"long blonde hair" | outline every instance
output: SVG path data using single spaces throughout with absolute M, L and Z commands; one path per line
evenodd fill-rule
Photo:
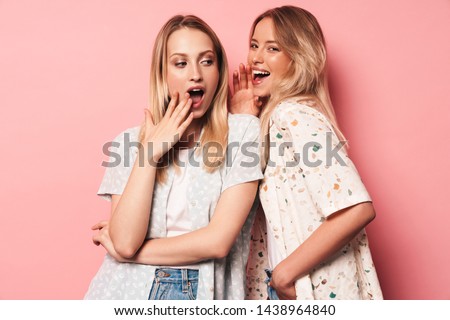
M 306 10 L 293 6 L 283 6 L 267 10 L 254 20 L 250 33 L 250 42 L 257 24 L 264 18 L 270 18 L 273 23 L 275 40 L 280 46 L 282 51 L 286 53 L 291 60 L 290 67 L 284 77 L 274 85 L 275 88 L 261 113 L 261 134 L 267 145 L 270 116 L 277 104 L 286 99 L 295 98 L 308 105 L 315 108 L 325 116 L 329 121 L 340 140 L 345 140 L 344 136 L 339 128 L 329 93 L 327 77 L 327 57 L 325 41 L 320 25 L 314 16 Z M 262 161 L 264 165 L 268 157 L 268 147 L 266 147 Z
M 149 104 L 152 109 L 152 114 L 155 124 L 159 123 L 163 117 L 170 101 L 167 80 L 167 68 L 168 64 L 167 55 L 167 43 L 170 36 L 173 32 L 183 28 L 199 30 L 209 36 L 213 44 L 217 60 L 219 75 L 219 82 L 213 99 L 210 107 L 202 119 L 203 129 L 198 150 L 202 150 L 207 142 L 213 142 L 220 145 L 222 152 L 216 157 L 212 157 L 208 158 L 208 164 L 202 167 L 208 172 L 212 172 L 224 163 L 228 137 L 227 103 L 228 87 L 228 65 L 225 51 L 219 39 L 213 30 L 201 19 L 192 15 L 176 15 L 167 21 L 157 35 L 153 49 L 152 60 L 150 75 L 150 100 Z M 167 164 L 172 163 L 177 155 L 176 152 L 167 152 L 164 156 L 158 168 L 157 175 L 157 181 L 164 182 L 167 176 Z M 141 127 L 141 140 L 143 131 Z

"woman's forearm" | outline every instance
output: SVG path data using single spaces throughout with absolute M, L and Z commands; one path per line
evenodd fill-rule
M 326 220 L 292 253 L 275 267 L 273 274 L 273 281 L 275 286 L 279 288 L 292 286 L 293 282 L 307 274 L 315 267 L 330 257 L 352 240 L 367 224 L 375 218 L 375 212 L 371 203 L 365 202 L 335 213 Z
M 157 164 L 161 157 L 177 143 L 193 120 L 193 113 L 189 112 L 192 102 L 187 92 L 178 104 L 178 93 L 174 92 L 163 118 L 155 126 L 152 114 L 148 109 L 144 109 L 145 117 L 143 139 L 143 144 L 139 149 L 138 156 L 124 191 L 116 207 L 113 211 L 110 223 L 110 236 L 117 253 L 123 257 L 128 258 L 134 256 L 145 240 L 150 219 L 150 213 L 157 168 Z
M 136 255 L 129 260 L 136 263 L 156 265 L 170 265 L 172 266 L 190 264 L 205 260 L 222 258 L 226 256 L 234 244 L 250 211 L 255 198 L 258 182 L 253 181 L 231 187 L 222 193 L 211 220 L 208 225 L 195 231 L 190 232 L 179 236 L 166 238 L 154 239 L 146 241 Z
M 153 265 L 162 265 L 173 266 L 189 264 L 193 264 L 204 260 L 221 258 L 220 254 L 215 249 L 214 251 L 215 244 L 210 241 L 215 241 L 213 233 L 212 235 L 207 228 L 203 228 L 184 235 L 166 238 L 153 239 L 145 241 L 143 245 L 136 255 L 128 260 L 135 263 Z M 208 238 L 208 242 L 204 240 Z
M 128 258 L 134 256 L 144 241 L 149 223 L 156 172 L 156 162 L 151 162 L 146 147 L 141 147 L 139 152 L 125 189 L 112 213 L 110 221 L 110 235 L 116 251 L 123 257 Z

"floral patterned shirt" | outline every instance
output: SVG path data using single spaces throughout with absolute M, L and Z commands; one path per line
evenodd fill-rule
M 191 152 L 186 173 L 189 182 L 186 195 L 188 204 L 187 210 L 192 217 L 191 231 L 196 230 L 207 225 L 213 214 L 221 193 L 231 186 L 263 178 L 260 166 L 251 155 L 258 151 L 258 145 L 260 130 L 259 118 L 248 115 L 229 115 L 228 120 L 229 128 L 226 161 L 222 167 L 212 173 L 207 173 L 201 166 L 192 164 L 203 164 L 201 153 Z M 245 270 L 249 249 L 250 232 L 253 221 L 255 209 L 252 209 L 234 245 L 226 258 L 218 260 L 209 260 L 196 264 L 199 268 L 199 282 L 197 294 L 197 299 L 244 299 L 245 293 Z M 119 263 L 107 254 L 98 272 L 92 281 L 84 299 L 148 299 L 157 266 L 127 263 Z M 107 168 L 98 193 L 109 200 L 112 194 L 122 194 L 137 155 L 137 147 L 133 147 L 128 158 L 123 151 L 126 140 L 132 143 L 138 141 L 139 127 L 126 130 L 114 140 L 120 144 L 115 156 L 120 155 L 122 160 L 118 166 Z M 166 214 L 167 200 L 174 176 L 175 168 L 172 164 L 168 170 L 168 178 L 166 183 L 156 183 L 153 198 L 151 217 L 147 238 L 155 238 L 166 237 Z
M 262 270 L 267 266 L 267 254 L 264 239 L 266 235 L 265 224 L 271 229 L 273 236 L 271 240 L 284 259 L 302 244 L 321 224 L 328 216 L 342 209 L 364 202 L 371 201 L 356 169 L 343 148 L 339 147 L 339 140 L 325 116 L 313 108 L 294 100 L 285 100 L 276 107 L 271 116 L 269 135 L 271 144 L 269 160 L 259 192 L 261 202 L 266 218 L 257 217 L 252 240 L 252 252 L 248 270 L 249 286 L 246 298 L 261 299 L 267 297 L 264 286 Z M 362 230 L 354 239 L 330 258 L 316 267 L 307 275 L 297 280 L 295 284 L 297 299 L 383 299 L 382 294 L 369 248 L 366 232 Z

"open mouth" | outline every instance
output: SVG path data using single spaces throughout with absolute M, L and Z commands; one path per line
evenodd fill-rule
M 253 82 L 256 84 L 261 83 L 263 80 L 265 78 L 269 76 L 270 76 L 270 72 L 266 71 L 258 70 L 253 70 Z
M 203 99 L 204 94 L 204 90 L 200 89 L 191 89 L 193 90 L 189 90 L 188 92 L 192 101 L 192 106 L 194 107 L 198 107 L 202 101 Z

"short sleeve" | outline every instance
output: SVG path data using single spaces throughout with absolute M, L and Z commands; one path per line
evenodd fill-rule
M 319 212 L 326 218 L 333 213 L 359 203 L 372 201 L 353 163 L 346 153 L 344 142 L 340 141 L 329 122 L 321 113 L 310 107 L 295 103 L 284 105 L 279 105 L 279 114 L 278 125 L 284 130 L 292 144 L 300 167 L 299 171 L 304 182 L 305 187 Z
M 222 189 L 222 192 L 231 187 L 239 184 L 262 179 L 263 177 L 260 161 L 260 152 L 259 148 L 260 134 L 260 119 L 251 115 L 239 114 L 229 114 L 229 135 L 227 151 L 226 168 L 226 173 Z
M 140 128 L 138 127 L 134 127 L 126 130 L 118 135 L 113 141 L 105 145 L 104 150 L 107 149 L 109 153 L 109 158 L 107 162 L 103 162 L 102 166 L 106 167 L 105 173 L 98 190 L 97 194 L 108 201 L 111 201 L 111 195 L 122 195 L 138 153 L 138 136 Z

